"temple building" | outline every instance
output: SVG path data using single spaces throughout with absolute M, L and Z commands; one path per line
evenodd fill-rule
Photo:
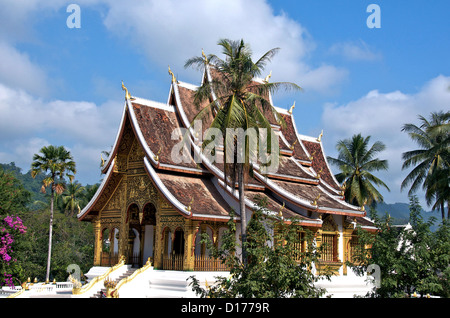
M 232 208 L 236 213 L 235 222 L 240 223 L 238 191 L 230 187 L 225 181 L 223 164 L 212 161 L 201 153 L 201 144 L 194 130 L 190 128 L 198 109 L 194 104 L 193 97 L 197 86 L 178 81 L 173 74 L 167 102 L 161 103 L 134 96 L 123 86 L 126 93 L 122 117 L 113 147 L 102 167 L 103 178 L 98 190 L 90 202 L 77 216 L 79 220 L 93 223 L 95 234 L 94 266 L 110 266 L 116 263 L 120 256 L 125 256 L 129 264 L 140 266 L 150 257 L 155 269 L 194 271 L 209 270 L 226 270 L 223 265 L 208 257 L 208 252 L 204 244 L 199 244 L 201 233 L 208 233 L 215 245 L 220 243 Z M 331 267 L 336 275 L 347 275 L 345 261 L 351 258 L 357 224 L 368 231 L 375 231 L 373 223 L 367 218 L 363 207 L 354 206 L 345 202 L 342 189 L 329 167 L 321 140 L 323 135 L 316 137 L 304 136 L 298 132 L 291 109 L 287 110 L 274 106 L 287 125 L 280 126 L 272 113 L 265 114 L 278 138 L 280 153 L 278 170 L 264 173 L 256 167 L 246 186 L 246 219 L 250 220 L 258 196 L 266 198 L 269 210 L 287 220 L 295 217 L 302 227 L 314 231 L 317 245 L 325 243 L 327 247 L 317 267 L 324 265 Z M 185 136 L 177 132 L 188 131 L 188 156 L 180 160 L 173 154 Z M 211 81 L 217 72 L 206 63 L 201 81 Z M 210 127 L 211 117 L 203 120 L 203 129 Z M 237 232 L 240 236 L 240 226 L 236 226 Z M 254 79 L 257 83 L 264 79 Z

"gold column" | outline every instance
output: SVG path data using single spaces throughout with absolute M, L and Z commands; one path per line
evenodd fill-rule
M 185 219 L 184 232 L 185 247 L 184 250 L 184 257 L 183 270 L 186 271 L 192 271 L 194 270 L 195 260 L 194 252 L 195 246 L 195 242 L 193 242 L 194 236 L 195 226 L 193 221 L 189 219 Z
M 346 263 L 346 262 L 350 260 L 349 249 L 349 243 L 352 237 L 353 229 L 353 225 L 351 224 L 347 226 L 346 225 L 344 219 L 345 221 L 345 216 L 343 216 L 343 255 L 343 275 L 347 275 L 347 271 L 348 269 Z
M 162 239 L 162 229 L 160 217 L 160 213 L 161 212 L 157 211 L 156 216 L 156 224 L 154 227 L 154 249 L 153 253 L 154 261 L 154 268 L 157 269 L 161 269 L 162 267 L 163 242 Z
M 98 217 L 93 221 L 94 233 L 94 266 L 100 266 L 101 260 L 102 243 L 101 232 L 101 225 L 100 218 Z

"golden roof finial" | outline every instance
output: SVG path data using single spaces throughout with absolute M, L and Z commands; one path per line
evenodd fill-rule
M 285 202 L 283 202 L 283 204 L 278 213 L 279 216 L 282 217 L 282 212 L 285 206 Z
M 321 195 L 319 194 L 311 203 L 312 205 L 317 206 L 318 204 L 318 200 L 320 199 Z
M 169 65 L 168 70 L 169 73 L 172 77 L 172 82 L 175 83 L 176 81 L 176 79 L 174 74 L 171 70 Z
M 205 64 L 208 64 L 208 60 L 206 54 L 205 55 L 204 51 L 202 47 L 202 55 L 205 61 Z
M 317 141 L 319 141 L 320 142 L 323 136 L 323 130 L 322 130 L 318 138 L 317 137 Z
M 294 103 L 291 107 L 288 112 L 291 114 L 292 114 L 293 110 L 295 107 L 295 100 Z
M 323 168 L 321 168 L 317 174 L 316 178 L 319 179 L 321 178 L 321 173 L 323 172 Z
M 127 100 L 132 98 L 131 97 L 131 96 L 128 90 L 124 85 L 123 80 L 122 81 L 122 89 L 126 92 L 125 97 Z
M 268 83 L 270 78 L 271 78 L 272 74 L 272 71 L 270 71 L 270 73 L 265 77 L 264 82 L 267 83 Z
M 105 163 L 105 161 L 101 153 L 101 167 L 103 167 Z
M 189 204 L 186 208 L 186 211 L 191 212 L 192 204 L 194 200 L 194 198 L 192 198 Z
M 293 150 L 296 143 L 297 143 L 298 139 L 296 139 L 290 147 L 290 150 Z
M 159 151 L 158 151 L 156 155 L 155 153 L 154 159 L 155 161 L 159 161 L 159 156 L 161 152 L 162 148 L 162 146 L 160 146 Z

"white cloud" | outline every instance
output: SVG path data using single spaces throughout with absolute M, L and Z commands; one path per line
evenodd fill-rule
M 15 161 L 17 165 L 27 171 L 31 163 L 33 154 L 46 145 L 63 145 L 70 150 L 77 164 L 78 176 L 92 183 L 98 181 L 100 175 L 92 175 L 92 171 L 99 165 L 101 151 L 110 149 L 116 135 L 124 103 L 119 100 L 112 100 L 100 105 L 82 101 L 68 101 L 56 100 L 48 101 L 33 96 L 21 90 L 12 89 L 0 83 L 0 142 L 2 146 L 0 154 L 0 162 L 8 162 Z
M 366 42 L 361 40 L 357 42 L 352 42 L 352 41 L 336 43 L 330 47 L 329 52 L 334 55 L 339 55 L 343 57 L 348 60 L 355 61 L 373 61 L 381 59 L 382 55 L 378 52 L 374 52 L 374 49 L 369 46 Z
M 401 158 L 402 153 L 410 150 L 417 149 L 418 145 L 412 142 L 407 134 L 401 131 L 403 125 L 407 123 L 418 123 L 418 115 L 428 117 L 431 112 L 448 110 L 450 106 L 450 77 L 441 75 L 430 80 L 416 94 L 407 94 L 397 91 L 386 93 L 381 93 L 377 90 L 370 91 L 367 95 L 357 100 L 342 105 L 330 104 L 325 105 L 322 117 L 322 124 L 324 128 L 324 143 L 327 149 L 327 154 L 331 156 L 337 155 L 334 147 L 338 140 L 350 138 L 352 135 L 360 133 L 364 136 L 371 136 L 372 143 L 378 140 L 383 142 L 388 148 L 378 157 L 389 160 L 389 173 L 379 172 L 380 178 L 386 182 L 391 189 L 391 193 L 385 193 L 385 201 L 390 202 L 398 201 L 407 202 L 407 191 L 400 193 L 400 185 L 409 171 L 402 171 L 401 167 L 403 162 Z
M 0 67 L 0 81 L 10 86 L 20 88 L 39 95 L 45 95 L 47 91 L 47 85 L 46 87 L 47 78 L 46 73 L 38 66 L 33 63 L 28 55 L 17 50 L 8 44 L 0 41 L 0 56 L 1 60 Z
M 268 3 L 263 0 L 229 1 L 206 1 L 155 1 L 138 2 L 132 6 L 125 2 L 117 1 L 109 1 L 109 10 L 104 19 L 105 26 L 111 31 L 125 40 L 127 44 L 137 47 L 160 67 L 165 68 L 169 64 L 176 75 L 194 78 L 184 67 L 185 60 L 193 56 L 200 56 L 202 47 L 206 53 L 222 54 L 216 42 L 222 38 L 237 40 L 242 38 L 251 45 L 255 58 L 259 57 L 271 48 L 278 47 L 282 49 L 265 71 L 273 70 L 273 80 L 293 81 L 304 87 L 306 91 L 325 91 L 337 85 L 347 75 L 346 71 L 331 65 L 319 66 L 308 65 L 307 59 L 315 48 L 313 39 L 301 24 L 291 19 L 284 13 L 276 15 Z M 197 73 L 194 79 L 198 81 Z

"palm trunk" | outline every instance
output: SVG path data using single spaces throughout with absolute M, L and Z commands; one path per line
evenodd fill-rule
M 444 202 L 442 199 L 441 206 L 441 210 L 442 222 L 444 222 L 445 218 L 445 213 Z
M 49 235 L 48 256 L 47 263 L 46 282 L 50 281 L 49 280 L 50 268 L 51 260 L 52 240 L 52 230 L 53 224 L 54 196 L 54 185 L 52 182 L 51 189 L 51 195 L 50 212 L 50 216 Z
M 240 210 L 241 226 L 242 248 L 242 260 L 244 265 L 248 264 L 247 263 L 247 256 L 245 243 L 246 241 L 246 233 L 247 223 L 245 209 L 245 203 L 244 182 L 243 177 L 244 173 L 243 164 L 238 164 L 238 182 L 239 198 Z

